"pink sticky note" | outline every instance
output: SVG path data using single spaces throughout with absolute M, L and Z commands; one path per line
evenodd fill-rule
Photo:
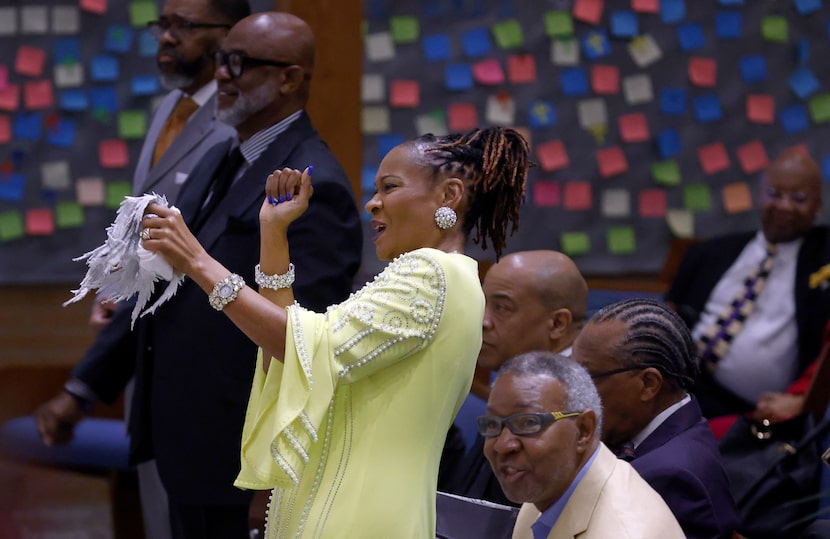
M 475 81 L 484 85 L 498 85 L 504 83 L 505 79 L 505 74 L 498 60 L 494 59 L 487 59 L 473 64 L 473 76 Z
M 403 108 L 414 108 L 418 106 L 420 101 L 419 93 L 419 85 L 418 81 L 412 80 L 393 80 L 391 83 L 390 98 L 390 105 L 394 107 Z
M 641 142 L 649 140 L 650 136 L 646 115 L 643 113 L 632 113 L 623 115 L 618 118 L 619 129 L 622 140 L 630 143 L 637 142 Z
M 569 166 L 569 157 L 561 140 L 553 140 L 536 146 L 536 152 L 540 162 L 541 168 L 546 171 L 552 171 L 561 169 Z
M 55 226 L 53 213 L 51 209 L 30 209 L 26 212 L 25 221 L 25 225 L 26 233 L 30 235 L 50 235 L 54 233 Z
M 24 100 L 25 108 L 29 110 L 35 110 L 44 109 L 52 107 L 54 101 L 51 81 L 47 79 L 28 82 L 24 83 Z
M 631 0 L 631 7 L 633 11 L 643 13 L 659 13 L 659 0 Z
M 690 59 L 688 69 L 688 75 L 692 84 L 702 87 L 713 87 L 716 85 L 717 69 L 717 62 L 711 58 L 694 57 Z
M 628 164 L 623 150 L 617 146 L 611 147 L 599 150 L 595 153 L 601 177 L 607 178 L 622 173 L 628 170 Z
M 569 210 L 587 210 L 592 208 L 592 192 L 590 182 L 584 181 L 573 181 L 565 183 L 564 194 L 564 207 Z
M 4 115 L 0 115 L 0 144 L 4 144 L 10 142 L 11 138 L 11 120 L 8 115 L 2 114 Z
M 79 5 L 81 9 L 94 13 L 99 14 L 103 14 L 107 12 L 107 0 L 79 0 Z
M 0 91 L 8 86 L 8 67 L 5 65 L 0 65 Z
M 773 96 L 766 94 L 751 94 L 747 96 L 746 107 L 746 112 L 748 119 L 752 122 L 762 124 L 773 124 L 775 121 L 775 105 Z
M 20 102 L 20 87 L 14 84 L 11 84 L 0 90 L 0 110 L 10 111 L 14 111 L 18 110 Z
M 531 54 L 518 54 L 509 56 L 507 65 L 508 71 L 508 77 L 511 83 L 516 84 L 536 82 L 536 70 L 535 57 Z
M 34 76 L 38 77 L 42 75 L 45 59 L 45 50 L 27 46 L 19 46 L 17 53 L 15 68 L 16 72 L 23 75 Z
M 768 165 L 769 161 L 767 153 L 762 143 L 758 140 L 754 140 L 737 148 L 737 154 L 742 170 L 747 174 L 751 174 L 764 169 Z
M 104 204 L 105 200 L 105 191 L 103 179 L 99 177 L 87 177 L 78 179 L 76 183 L 76 198 L 79 204 L 86 206 L 100 206 Z
M 591 83 L 593 91 L 598 94 L 617 94 L 620 90 L 620 79 L 619 70 L 616 66 L 606 65 L 596 65 L 592 67 L 591 76 Z
M 639 193 L 639 213 L 641 217 L 654 217 L 661 218 L 665 216 L 667 208 L 667 203 L 666 192 L 661 189 L 645 189 Z
M 752 196 L 749 188 L 746 182 L 736 182 L 723 187 L 722 194 L 724 208 L 727 213 L 737 213 L 751 210 L 753 206 L 752 201 Z
M 721 142 L 715 142 L 698 148 L 698 155 L 701 166 L 703 170 L 706 174 L 713 174 L 728 169 L 730 165 L 730 161 L 724 146 Z
M 121 139 L 107 139 L 99 141 L 99 158 L 101 166 L 105 168 L 121 168 L 127 166 L 128 162 L 128 154 L 127 145 L 125 141 Z
M 468 131 L 478 126 L 478 122 L 477 111 L 474 104 L 470 103 L 457 103 L 449 105 L 447 114 L 449 130 L 453 132 L 461 132 Z
M 596 25 L 600 22 L 602 15 L 604 4 L 603 0 L 576 0 L 572 10 L 573 16 L 580 21 Z
M 533 204 L 538 207 L 556 207 L 561 205 L 561 187 L 559 182 L 553 181 L 539 180 L 533 183 L 532 196 Z

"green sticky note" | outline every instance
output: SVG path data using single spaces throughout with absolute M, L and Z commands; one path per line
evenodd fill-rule
M 634 228 L 629 226 L 618 226 L 616 227 L 610 227 L 607 234 L 608 249 L 610 253 L 617 254 L 630 254 L 636 252 L 636 241 Z
M 822 93 L 814 96 L 809 100 L 808 105 L 811 116 L 815 123 L 823 123 L 830 120 L 830 93 Z
M 56 224 L 57 228 L 72 228 L 82 226 L 84 222 L 84 214 L 81 205 L 76 202 L 67 201 L 65 202 L 58 202 L 56 209 Z
M 144 139 L 146 132 L 146 112 L 137 110 L 123 110 L 118 115 L 118 131 L 119 137 L 126 139 Z
M 97 107 L 93 109 L 92 114 L 93 118 L 94 118 L 100 122 L 105 124 L 109 124 L 111 120 L 111 116 L 109 112 L 106 108 L 101 107 Z
M 155 1 L 140 0 L 131 2 L 129 8 L 130 18 L 130 22 L 133 27 L 145 27 L 148 22 L 158 20 L 158 9 Z
M 419 37 L 419 23 L 417 18 L 413 16 L 395 16 L 390 19 L 390 29 L 394 42 L 399 44 L 412 43 L 416 42 Z
M 106 207 L 113 209 L 117 209 L 120 205 L 126 196 L 131 196 L 131 184 L 126 181 L 115 181 L 106 184 Z
M 685 186 L 683 193 L 684 207 L 689 210 L 694 211 L 705 211 L 711 209 L 711 193 L 708 185 L 704 184 L 694 184 Z
M 587 233 L 581 232 L 565 232 L 561 234 L 560 239 L 563 252 L 571 256 L 584 254 L 590 251 L 590 239 Z
M 565 11 L 547 11 L 544 16 L 544 22 L 547 36 L 551 38 L 565 38 L 573 36 L 574 32 L 573 21 L 569 12 Z
M 659 184 L 667 186 L 675 186 L 680 184 L 682 179 L 680 169 L 678 163 L 674 160 L 667 160 L 659 162 L 653 163 L 651 167 L 652 178 Z
M 768 41 L 784 43 L 788 42 L 788 22 L 786 17 L 769 15 L 771 16 L 766 16 L 762 19 L 761 30 L 763 38 Z
M 13 211 L 0 212 L 0 241 L 2 242 L 14 240 L 20 238 L 24 235 L 24 226 L 22 217 L 20 212 L 12 210 Z
M 503 49 L 507 49 L 519 47 L 523 45 L 523 33 L 519 21 L 512 19 L 493 24 L 493 31 L 497 45 Z

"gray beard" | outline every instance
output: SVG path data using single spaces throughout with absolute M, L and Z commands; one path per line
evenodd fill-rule
M 194 76 L 189 76 L 178 73 L 170 74 L 159 72 L 159 79 L 162 87 L 169 91 L 172 90 L 185 88 L 189 86 L 194 82 L 195 78 Z
M 216 119 L 230 126 L 235 127 L 263 109 L 272 102 L 276 91 L 275 84 L 277 82 L 272 79 L 247 94 L 240 93 L 235 101 L 229 108 L 219 109 L 217 104 Z

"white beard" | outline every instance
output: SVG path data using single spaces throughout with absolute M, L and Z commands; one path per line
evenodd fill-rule
M 268 81 L 250 92 L 247 95 L 240 92 L 235 101 L 230 107 L 222 109 L 217 106 L 216 114 L 216 118 L 220 121 L 228 125 L 235 127 L 263 109 L 272 102 L 276 94 L 276 81 L 270 78 Z
M 189 86 L 195 81 L 195 77 L 177 73 L 167 74 L 159 71 L 159 79 L 161 86 L 167 90 L 181 89 Z

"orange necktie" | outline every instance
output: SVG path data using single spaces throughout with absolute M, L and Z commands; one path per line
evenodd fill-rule
M 181 131 L 191 114 L 197 110 L 199 106 L 194 100 L 187 96 L 183 96 L 176 105 L 168 118 L 159 135 L 154 151 L 152 164 L 155 165 Z

